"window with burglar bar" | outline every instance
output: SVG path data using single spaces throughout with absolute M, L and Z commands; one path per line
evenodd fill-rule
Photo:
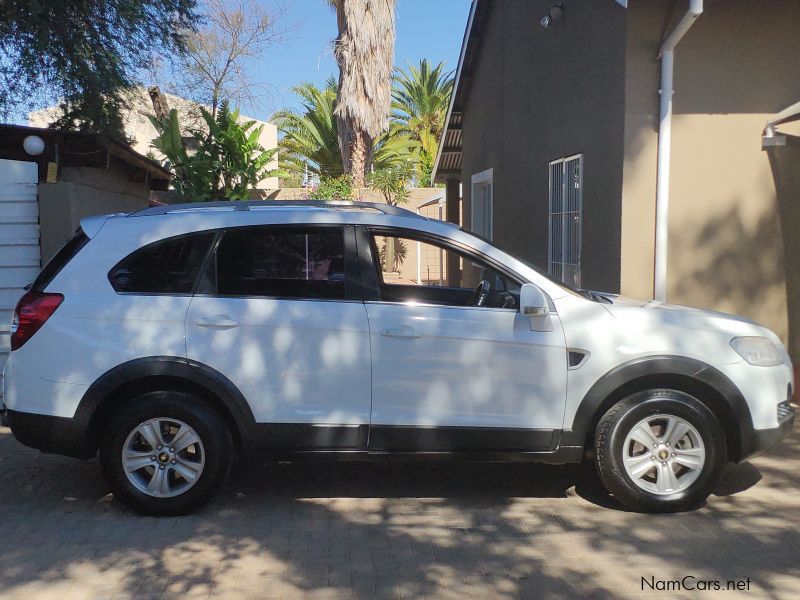
M 582 202 L 582 154 L 553 161 L 549 165 L 549 273 L 556 279 L 574 287 L 580 287 L 581 274 L 580 270 Z

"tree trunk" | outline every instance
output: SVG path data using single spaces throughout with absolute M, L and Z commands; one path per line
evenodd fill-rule
M 167 98 L 161 92 L 159 86 L 152 86 L 147 90 L 151 99 L 156 119 L 161 120 L 168 119 L 170 110 L 168 104 Z
M 352 129 L 352 124 L 345 119 L 337 118 L 337 125 L 342 156 L 344 173 L 352 175 L 352 184 L 354 189 L 361 189 L 366 187 L 366 178 L 372 154 L 372 140 L 366 132 Z
M 395 0 L 331 0 L 337 15 L 338 36 L 334 45 L 334 54 L 339 70 L 339 80 L 335 111 L 344 172 L 351 175 L 356 189 L 365 187 L 366 177 L 372 157 L 372 147 L 375 139 L 388 130 L 391 107 L 391 78 L 393 67 L 395 32 Z
M 353 187 L 360 189 L 366 187 L 366 179 L 368 167 L 371 161 L 371 154 L 372 140 L 364 131 L 355 131 L 352 139 L 351 150 L 351 171 L 353 175 Z

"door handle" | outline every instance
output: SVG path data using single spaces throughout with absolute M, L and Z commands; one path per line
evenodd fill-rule
M 239 326 L 239 322 L 222 315 L 206 318 L 200 318 L 195 321 L 196 325 L 206 328 L 220 330 L 226 330 L 235 328 Z
M 413 339 L 422 337 L 422 333 L 411 327 L 405 326 L 403 327 L 395 328 L 391 328 L 382 330 L 381 334 L 386 337 L 409 338 Z

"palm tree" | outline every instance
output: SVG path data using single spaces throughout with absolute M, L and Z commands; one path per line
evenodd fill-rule
M 292 89 L 299 97 L 305 112 L 299 113 L 288 110 L 279 111 L 273 116 L 273 121 L 284 137 L 279 141 L 281 169 L 297 177 L 302 177 L 307 170 L 321 177 L 336 177 L 343 173 L 341 153 L 339 149 L 338 134 L 334 112 L 337 84 L 333 78 L 328 78 L 322 90 L 312 83 L 303 83 Z
M 352 175 L 354 187 L 363 188 L 373 152 L 375 140 L 388 129 L 391 106 L 391 78 L 393 67 L 395 32 L 395 10 L 396 0 L 326 0 L 336 11 L 338 30 L 338 36 L 335 41 L 334 53 L 340 71 L 335 112 L 339 135 L 339 143 L 345 172 Z
M 311 83 L 304 83 L 292 89 L 300 98 L 304 111 L 300 113 L 289 110 L 283 110 L 276 113 L 272 119 L 283 136 L 279 144 L 280 152 L 279 157 L 281 171 L 291 174 L 295 179 L 301 179 L 306 171 L 324 178 L 337 177 L 344 173 L 339 143 L 337 120 L 334 116 L 337 88 L 336 80 L 328 78 L 322 90 Z M 374 143 L 372 165 L 376 170 L 410 162 L 417 149 L 417 143 L 403 134 L 391 134 L 387 132 L 381 135 Z
M 419 143 L 418 158 L 420 180 L 426 183 L 430 180 L 434 161 L 443 129 L 454 81 L 452 71 L 446 73 L 443 61 L 431 69 L 426 59 L 422 59 L 417 67 L 409 64 L 408 71 L 398 69 L 395 76 L 392 94 L 392 122 L 393 133 L 406 136 Z

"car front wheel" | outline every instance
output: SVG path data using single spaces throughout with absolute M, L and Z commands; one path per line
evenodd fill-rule
M 727 459 L 725 436 L 718 420 L 708 408 L 697 399 L 683 392 L 663 389 L 636 393 L 615 404 L 600 420 L 595 435 L 595 456 L 596 468 L 606 488 L 626 507 L 640 512 L 673 512 L 692 509 L 702 504 L 711 492 Z
M 105 425 L 101 442 L 100 457 L 105 476 L 115 496 L 138 512 L 151 515 L 176 515 L 188 513 L 205 504 L 222 484 L 230 469 L 233 453 L 231 436 L 222 417 L 204 400 L 188 393 L 172 391 L 157 391 L 143 394 L 133 399 Z

